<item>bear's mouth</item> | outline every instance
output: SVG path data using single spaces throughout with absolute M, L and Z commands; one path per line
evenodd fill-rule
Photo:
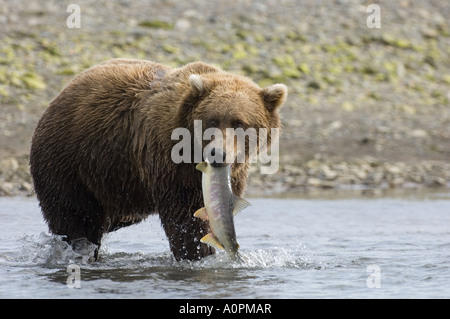
M 228 165 L 229 165 L 231 164 L 229 164 L 225 162 L 215 162 L 215 161 L 211 163 L 211 166 L 217 168 L 224 167 Z M 231 165 L 232 166 L 232 163 Z

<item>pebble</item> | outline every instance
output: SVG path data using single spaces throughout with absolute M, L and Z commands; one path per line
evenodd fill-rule
M 428 137 L 428 133 L 424 130 L 420 129 L 416 129 L 412 131 L 411 130 L 410 134 L 412 137 L 419 138 L 423 138 Z
M 18 169 L 19 165 L 18 161 L 13 157 L 10 157 L 0 160 L 0 174 L 15 172 Z

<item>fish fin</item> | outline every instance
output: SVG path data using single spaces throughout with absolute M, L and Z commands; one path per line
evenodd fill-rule
M 224 250 L 224 246 L 220 243 L 214 235 L 213 233 L 209 233 L 203 237 L 200 241 L 203 243 L 207 244 L 216 248 Z
M 206 172 L 207 163 L 206 162 L 202 162 L 196 165 L 196 169 L 204 173 Z
M 206 210 L 206 209 L 207 208 L 203 207 L 199 209 L 194 213 L 194 217 L 200 218 L 200 219 L 205 221 L 208 220 L 208 216 Z
M 233 215 L 236 215 L 237 213 L 251 205 L 247 200 L 238 196 L 234 195 L 233 211 Z

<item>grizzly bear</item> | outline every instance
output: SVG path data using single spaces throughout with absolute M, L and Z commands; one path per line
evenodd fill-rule
M 202 62 L 195 62 L 179 68 L 174 68 L 150 61 L 126 59 L 114 59 L 89 68 L 74 78 L 50 104 L 37 124 L 31 143 L 30 168 L 36 194 L 44 217 L 51 233 L 61 235 L 70 243 L 83 238 L 100 247 L 102 235 L 139 222 L 151 214 L 158 214 L 175 258 L 195 260 L 214 253 L 213 249 L 199 240 L 209 232 L 208 223 L 193 216 L 194 212 L 203 206 L 201 172 L 195 169 L 196 163 L 174 163 L 171 157 L 171 148 L 178 142 L 171 139 L 171 134 L 174 129 L 182 127 L 193 131 L 193 120 L 202 120 L 205 128 L 213 126 L 222 130 L 228 127 L 280 128 L 278 109 L 285 100 L 288 91 L 284 84 L 276 84 L 263 89 L 245 77 L 229 73 Z M 242 196 L 247 181 L 249 162 L 233 164 L 231 180 L 233 193 Z

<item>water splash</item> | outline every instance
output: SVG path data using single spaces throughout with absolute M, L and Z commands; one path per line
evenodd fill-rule
M 197 261 L 176 261 L 170 251 L 156 252 L 111 252 L 106 244 L 100 248 L 99 261 L 94 261 L 94 251 L 96 246 L 86 241 L 80 241 L 76 243 L 75 248 L 63 240 L 60 236 L 55 236 L 43 232 L 38 235 L 26 235 L 20 239 L 21 248 L 14 252 L 0 253 L 0 265 L 39 266 L 45 268 L 59 268 L 71 264 L 75 264 L 92 269 L 133 269 L 166 268 L 174 270 L 235 269 L 276 269 L 280 268 L 297 269 L 317 269 L 321 267 L 312 253 L 305 247 L 299 244 L 296 248 L 270 247 L 265 249 L 239 250 L 238 258 L 234 259 L 222 251 Z
M 249 250 L 240 250 L 237 258 L 232 258 L 224 252 L 220 252 L 214 255 L 209 256 L 201 260 L 192 262 L 188 261 L 184 261 L 178 262 L 176 266 L 181 268 L 196 269 L 212 269 L 216 268 L 227 269 L 266 269 L 289 268 L 306 269 L 311 268 L 311 265 L 307 258 L 305 259 L 303 254 L 304 250 L 300 245 L 298 249 L 290 249 L 278 247 L 274 247 L 265 249 Z
M 18 240 L 21 244 L 20 249 L 10 252 L 3 252 L 0 256 L 0 264 L 8 264 L 11 266 L 17 265 L 24 266 L 38 266 L 46 268 L 54 268 L 73 263 L 84 265 L 92 262 L 94 251 L 96 246 L 87 242 L 78 241 L 75 249 L 59 236 L 50 235 L 43 232 L 37 235 L 26 235 Z

